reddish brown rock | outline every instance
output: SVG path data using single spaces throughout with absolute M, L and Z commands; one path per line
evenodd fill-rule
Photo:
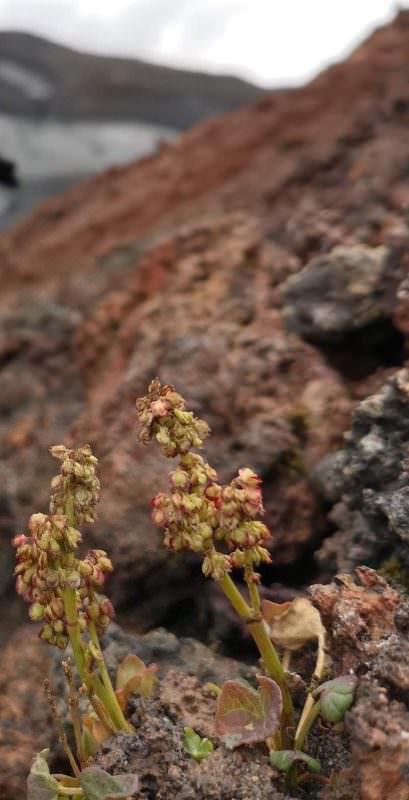
M 10 640 L 1 657 L 0 686 L 0 797 L 4 800 L 15 800 L 25 794 L 25 782 L 33 755 L 50 743 L 50 722 L 47 704 L 42 689 L 42 683 L 49 670 L 49 658 L 46 649 L 37 637 L 31 626 L 26 626 L 18 631 Z
M 317 351 L 284 330 L 279 311 L 274 309 L 274 288 L 268 287 L 275 268 L 256 225 L 241 215 L 231 215 L 190 230 L 173 243 L 147 255 L 134 278 L 122 294 L 106 300 L 79 330 L 76 339 L 79 363 L 87 383 L 88 408 L 73 428 L 76 440 L 89 439 L 101 456 L 102 499 L 100 532 L 110 550 L 120 579 L 143 577 L 148 567 L 167 558 L 155 529 L 147 522 L 150 498 L 165 487 L 169 465 L 155 448 L 145 449 L 138 445 L 134 399 L 144 393 L 150 380 L 157 371 L 163 383 L 174 382 L 196 413 L 207 418 L 213 431 L 205 451 L 223 480 L 229 480 L 239 467 L 249 463 L 264 476 L 266 520 L 274 535 L 273 552 L 276 563 L 289 563 L 301 554 L 313 535 L 315 500 L 307 481 L 308 472 L 329 449 L 335 446 L 348 420 L 350 401 L 343 383 Z M 155 296 L 144 299 L 145 279 L 157 281 Z
M 335 582 L 327 585 L 317 585 L 310 587 L 309 593 L 314 604 L 320 611 L 324 625 L 331 634 L 330 653 L 337 663 L 337 671 L 346 672 L 351 669 L 355 670 L 359 664 L 378 652 L 380 642 L 387 636 L 396 632 L 395 615 L 403 597 L 373 570 L 366 567 L 360 567 L 355 570 L 354 577 L 347 575 L 337 576 Z
M 169 566 L 156 533 L 147 521 L 147 501 L 163 484 L 167 467 L 154 451 L 136 449 L 133 402 L 156 373 L 185 393 L 197 412 L 209 418 L 214 433 L 208 450 L 224 480 L 246 462 L 262 472 L 265 481 L 267 520 L 275 534 L 274 555 L 276 565 L 290 565 L 315 546 L 327 530 L 326 508 L 319 507 L 309 472 L 322 457 L 339 445 L 354 397 L 376 387 L 389 370 L 405 359 L 405 329 L 395 305 L 407 275 L 407 219 L 404 205 L 408 182 L 406 137 L 409 111 L 407 106 L 409 15 L 402 11 L 391 25 L 378 31 L 347 60 L 325 72 L 305 88 L 264 99 L 251 108 L 201 124 L 158 153 L 131 166 L 112 170 L 43 205 L 34 215 L 0 237 L 4 279 L 0 304 L 0 361 L 2 382 L 0 436 L 0 531 L 4 540 L 23 526 L 30 511 L 45 510 L 47 490 L 53 467 L 46 451 L 56 441 L 91 441 L 100 459 L 104 496 L 96 540 L 109 546 L 117 565 L 114 595 L 138 606 L 136 621 L 149 627 L 198 592 L 192 580 L 196 568 L 178 561 Z M 325 342 L 319 350 L 287 332 L 282 322 L 282 286 L 311 259 L 339 247 L 386 247 L 396 270 L 391 291 L 374 316 L 376 331 L 364 325 L 340 351 Z M 11 554 L 9 549 L 1 569 L 1 591 L 10 592 Z
M 334 583 L 327 586 L 312 586 L 310 592 L 313 602 L 320 611 L 329 634 L 329 652 L 334 662 L 336 672 L 347 672 L 351 667 L 360 678 L 355 703 L 346 716 L 346 728 L 349 735 L 353 760 L 352 779 L 359 784 L 354 795 L 349 774 L 341 775 L 338 788 L 333 796 L 330 790 L 324 793 L 325 800 L 347 800 L 384 800 L 389 797 L 398 800 L 409 800 L 409 776 L 407 766 L 409 762 L 409 646 L 407 635 L 409 619 L 407 598 L 393 589 L 373 570 L 361 567 L 355 571 L 355 576 L 338 576 Z

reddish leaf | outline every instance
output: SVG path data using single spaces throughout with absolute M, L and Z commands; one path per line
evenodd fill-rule
M 273 735 L 279 727 L 282 708 L 282 701 L 281 692 L 277 684 L 272 680 L 264 676 L 256 676 L 260 687 L 258 691 L 245 681 L 239 680 L 227 681 L 223 686 L 217 702 L 216 730 L 226 746 L 231 749 L 240 745 L 257 743 L 264 740 Z
M 140 694 L 143 697 L 149 697 L 153 690 L 156 680 L 157 665 L 152 664 L 147 668 L 143 661 L 136 655 L 130 654 L 126 656 L 118 667 L 116 685 L 116 694 L 122 709 L 125 709 L 129 698 L 134 693 Z

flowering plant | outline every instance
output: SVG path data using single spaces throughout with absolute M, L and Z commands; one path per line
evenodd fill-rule
M 163 385 L 156 379 L 151 382 L 147 395 L 135 401 L 140 428 L 139 438 L 144 445 L 155 439 L 165 456 L 178 459 L 176 466 L 170 473 L 170 486 L 168 492 L 160 492 L 152 501 L 152 519 L 164 532 L 164 544 L 174 552 L 189 550 L 201 555 L 203 574 L 214 579 L 227 599 L 246 626 L 258 649 L 265 675 L 257 676 L 258 690 L 242 681 L 227 681 L 222 688 L 214 687 L 218 697 L 216 729 L 228 748 L 265 740 L 271 752 L 272 764 L 286 773 L 288 786 L 297 784 L 298 765 L 303 765 L 312 772 L 317 772 L 317 762 L 301 752 L 308 733 L 318 714 L 328 721 L 339 721 L 352 702 L 356 680 L 354 676 L 344 676 L 326 683 L 313 693 L 326 670 L 325 631 L 318 612 L 306 598 L 298 598 L 291 603 L 277 604 L 260 599 L 258 566 L 272 562 L 268 547 L 272 535 L 259 517 L 263 514 L 261 478 L 248 467 L 239 469 L 238 475 L 224 486 L 219 482 L 217 473 L 196 450 L 201 448 L 210 431 L 206 422 L 187 410 L 184 398 L 170 385 Z M 297 725 L 288 677 L 274 643 L 282 646 L 288 667 L 291 652 L 300 648 L 310 640 L 317 640 L 317 661 L 305 704 Z M 240 570 L 247 590 L 246 600 L 232 576 L 234 570 Z

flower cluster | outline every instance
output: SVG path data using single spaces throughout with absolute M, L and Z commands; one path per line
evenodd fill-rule
M 97 458 L 93 455 L 89 445 L 73 450 L 61 445 L 51 447 L 50 451 L 53 457 L 61 461 L 60 473 L 53 478 L 51 485 L 50 510 L 51 514 L 67 514 L 67 498 L 72 506 L 71 511 L 75 518 L 77 524 L 91 523 L 95 522 L 95 510 L 100 494 L 100 484 L 96 474 Z
M 185 399 L 169 385 L 161 386 L 160 381 L 156 379 L 150 384 L 147 396 L 138 399 L 136 403 L 139 421 L 141 426 L 140 439 L 142 443 L 147 444 L 154 436 L 158 442 L 165 456 L 172 457 L 182 453 L 186 453 L 193 447 L 200 448 L 209 433 L 209 427 L 205 421 L 196 418 L 193 413 L 185 410 Z
M 73 521 L 89 522 L 94 518 L 95 508 L 99 493 L 99 483 L 95 473 L 96 460 L 88 446 L 74 451 L 61 446 L 52 448 L 52 454 L 61 460 L 61 473 L 53 479 L 51 489 L 50 514 L 33 514 L 29 521 L 29 535 L 16 536 L 13 543 L 17 550 L 15 571 L 17 592 L 30 604 L 29 615 L 33 621 L 41 621 L 43 625 L 40 634 L 42 639 L 63 649 L 67 646 L 69 638 L 69 624 L 64 601 L 67 589 L 74 592 L 75 613 L 81 630 L 85 630 L 91 620 L 101 629 L 105 629 L 113 615 L 112 603 L 99 592 L 104 583 L 106 574 L 112 571 L 111 562 L 104 550 L 90 550 L 82 561 L 76 555 L 76 550 L 82 539 L 81 534 L 74 526 Z
M 247 582 L 259 581 L 254 568 L 262 562 L 270 562 L 270 555 L 264 545 L 270 537 L 267 527 L 255 518 L 263 512 L 261 490 L 261 480 L 250 468 L 241 469 L 237 477 L 225 486 L 219 485 L 217 473 L 198 453 L 190 452 L 192 448 L 201 446 L 205 435 L 209 432 L 207 423 L 194 417 L 192 413 L 185 410 L 185 400 L 170 386 L 162 387 L 157 379 L 150 385 L 147 396 L 137 401 L 138 416 L 142 427 L 140 438 L 146 444 L 155 436 L 166 456 L 173 457 L 179 454 L 179 465 L 170 474 L 171 492 L 159 493 L 152 502 L 153 510 L 152 517 L 154 522 L 165 530 L 165 545 L 175 551 L 187 549 L 204 554 L 202 571 L 220 581 L 233 567 L 244 569 Z M 214 548 L 217 541 L 222 542 L 227 552 L 219 552 Z

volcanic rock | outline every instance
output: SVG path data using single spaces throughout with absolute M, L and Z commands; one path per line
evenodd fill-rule
M 391 263 L 391 255 L 384 246 L 372 248 L 362 245 L 350 247 L 337 247 L 328 253 L 311 259 L 303 270 L 288 279 L 283 288 L 285 316 L 289 326 L 302 337 L 311 341 L 322 342 L 341 341 L 346 335 L 391 315 L 394 298 L 393 284 L 396 280 L 397 264 Z
M 337 529 L 336 533 L 325 541 L 317 555 L 321 562 L 329 569 L 348 569 L 360 563 L 373 564 L 379 563 L 380 559 L 396 552 L 409 564 L 409 485 L 408 465 L 409 443 L 409 370 L 399 370 L 377 393 L 368 397 L 359 404 L 354 412 L 352 427 L 349 433 L 345 435 L 345 447 L 325 459 L 316 469 L 315 476 L 316 484 L 324 496 L 334 504 L 330 517 Z
M 353 760 L 353 767 L 341 774 L 336 789 L 323 792 L 325 800 L 382 800 L 388 797 L 398 800 L 409 800 L 409 779 L 407 767 L 409 756 L 409 651 L 407 638 L 408 610 L 407 600 L 371 569 L 361 567 L 355 571 L 354 579 L 347 575 L 337 576 L 333 584 L 326 586 L 312 586 L 310 592 L 312 600 L 322 614 L 325 625 L 330 634 L 328 647 L 336 672 L 353 670 L 360 678 L 354 705 L 346 715 L 345 724 L 349 735 Z M 354 793 L 353 784 L 359 781 Z
M 409 110 L 407 102 L 409 14 L 402 11 L 391 25 L 378 31 L 345 62 L 332 67 L 303 89 L 260 99 L 254 106 L 199 125 L 156 154 L 133 165 L 111 171 L 42 206 L 34 215 L 0 237 L 3 283 L 0 307 L 2 330 L 2 403 L 0 455 L 2 474 L 1 532 L 4 541 L 24 526 L 29 512 L 46 510 L 46 493 L 54 467 L 46 448 L 57 441 L 79 444 L 90 441 L 99 457 L 103 496 L 94 542 L 108 547 L 116 564 L 114 597 L 130 605 L 137 625 L 149 626 L 176 618 L 175 610 L 206 602 L 198 564 L 169 558 L 148 519 L 148 499 L 165 485 L 168 468 L 157 451 L 138 448 L 133 403 L 155 375 L 178 386 L 197 413 L 209 419 L 213 431 L 207 454 L 226 481 L 246 462 L 264 476 L 267 522 L 273 530 L 273 555 L 276 566 L 304 571 L 305 559 L 334 525 L 311 477 L 321 458 L 340 449 L 342 433 L 350 427 L 350 412 L 355 400 L 375 391 L 406 357 L 404 314 L 398 312 L 405 299 L 408 227 L 405 205 L 408 189 L 406 134 Z M 375 285 L 384 286 L 382 269 L 392 271 L 380 296 L 376 347 L 366 338 L 349 340 L 336 352 L 331 342 L 310 344 L 285 328 L 282 296 L 286 281 L 314 258 L 327 255 L 339 247 L 389 253 L 383 267 L 372 261 Z M 5 571 L 9 574 L 11 557 L 7 554 Z M 11 591 L 7 578 L 1 591 Z

